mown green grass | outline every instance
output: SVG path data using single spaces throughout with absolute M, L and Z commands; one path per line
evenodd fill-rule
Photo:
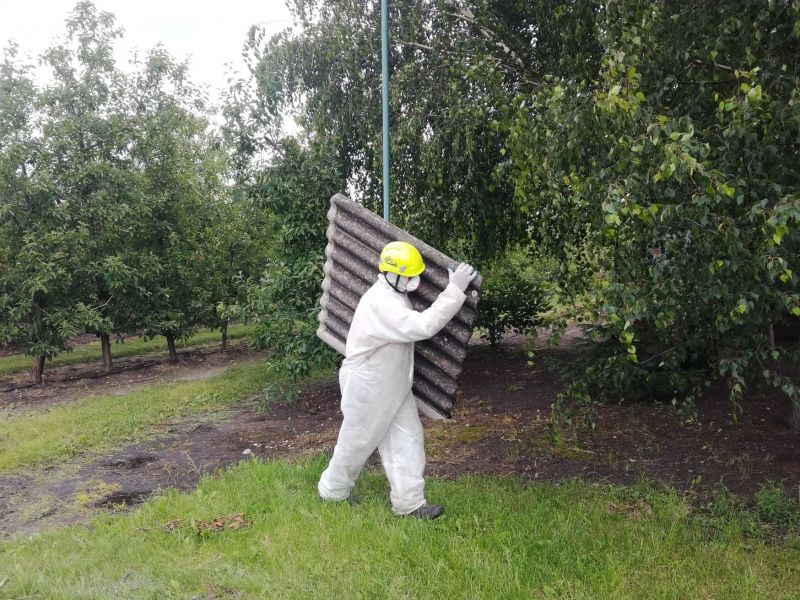
M 49 368 L 102 361 L 102 352 L 99 341 L 79 345 L 71 351 L 62 353 L 45 363 L 45 371 Z M 165 338 L 159 337 L 149 340 L 145 340 L 140 337 L 133 337 L 120 344 L 112 344 L 112 358 L 120 358 L 154 352 L 167 352 L 167 346 Z M 21 354 L 0 357 L 0 377 L 24 371 L 31 369 L 33 359 L 29 356 Z M 176 347 L 181 348 L 212 343 L 221 341 L 221 335 L 219 331 L 202 330 L 190 338 L 176 342 Z M 253 326 L 237 324 L 229 327 L 228 336 L 231 340 L 248 336 L 253 332 Z
M 58 462 L 82 452 L 103 449 L 147 435 L 152 426 L 179 417 L 222 408 L 243 399 L 278 379 L 268 371 L 262 360 L 256 363 L 235 366 L 219 376 L 205 380 L 154 385 L 134 391 L 124 396 L 106 395 L 87 397 L 72 403 L 57 406 L 41 411 L 27 411 L 0 421 L 0 473 L 16 470 L 30 466 Z
M 0 592 L 16 598 L 88 599 L 127 598 L 415 598 L 452 599 L 471 598 L 797 598 L 800 587 L 800 550 L 790 545 L 776 545 L 735 534 L 721 538 L 709 535 L 708 527 L 692 517 L 677 494 L 645 488 L 623 488 L 583 484 L 524 484 L 514 479 L 473 477 L 453 481 L 429 480 L 428 498 L 446 504 L 446 516 L 432 523 L 392 517 L 386 502 L 386 483 L 382 475 L 367 472 L 357 486 L 364 499 L 359 506 L 323 503 L 316 498 L 316 482 L 325 462 L 320 459 L 295 464 L 249 461 L 225 472 L 220 479 L 205 479 L 193 494 L 170 493 L 150 501 L 130 515 L 102 517 L 88 527 L 74 526 L 28 539 L 0 542 L 0 581 L 8 578 Z M 233 531 L 199 533 L 193 523 L 243 511 L 250 527 Z M 171 532 L 162 526 L 179 518 L 184 522 Z

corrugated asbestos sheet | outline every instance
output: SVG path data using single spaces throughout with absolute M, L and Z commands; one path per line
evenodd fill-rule
M 455 267 L 457 262 L 341 194 L 332 197 L 328 218 L 325 276 L 322 285 L 323 291 L 317 336 L 343 355 L 347 336 L 355 309 L 361 297 L 376 281 L 380 252 L 387 243 L 396 240 L 406 241 L 418 248 L 422 255 L 426 266 L 419 290 L 408 295 L 414 308 L 421 311 L 429 307 L 449 282 L 447 267 Z M 462 370 L 468 341 L 472 334 L 477 315 L 476 310 L 482 278 L 478 275 L 467 291 L 467 299 L 459 314 L 438 334 L 429 340 L 417 342 L 415 346 L 415 369 L 413 390 L 422 413 L 434 418 L 450 417 L 457 389 L 457 379 Z

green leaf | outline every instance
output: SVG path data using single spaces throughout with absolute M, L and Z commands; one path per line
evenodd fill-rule
M 748 308 L 747 302 L 743 299 L 740 299 L 737 304 L 735 308 L 735 312 L 739 314 L 743 314 L 747 312 Z

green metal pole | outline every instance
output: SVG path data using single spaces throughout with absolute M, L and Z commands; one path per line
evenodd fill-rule
M 389 59 L 388 26 L 389 15 L 388 6 L 388 0 L 381 0 L 382 40 L 382 94 L 383 116 L 383 217 L 388 223 L 390 220 L 390 158 L 389 135 Z

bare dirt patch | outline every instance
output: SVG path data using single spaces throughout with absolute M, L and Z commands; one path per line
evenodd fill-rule
M 202 476 L 213 474 L 217 469 L 253 458 L 296 458 L 325 451 L 333 445 L 338 425 L 338 389 L 333 380 L 315 383 L 293 406 L 279 405 L 266 412 L 260 411 L 251 400 L 237 409 L 202 415 L 163 425 L 161 435 L 152 440 L 128 445 L 104 456 L 83 459 L 29 473 L 0 476 L 0 535 L 25 534 L 64 524 L 82 521 L 103 510 L 123 510 L 144 500 L 158 490 L 171 487 L 184 490 L 193 488 Z
M 739 421 L 734 421 L 727 392 L 721 385 L 711 389 L 697 404 L 697 421 L 689 422 L 672 406 L 653 404 L 615 404 L 599 407 L 595 429 L 585 429 L 576 433 L 554 430 L 549 423 L 551 405 L 560 385 L 540 362 L 529 368 L 525 354 L 513 346 L 493 350 L 485 347 L 473 350 L 461 382 L 465 390 L 457 420 L 435 424 L 428 428 L 427 439 L 432 448 L 429 471 L 446 476 L 456 476 L 462 473 L 515 474 L 536 479 L 558 480 L 573 477 L 627 484 L 644 478 L 673 486 L 692 494 L 706 494 L 719 484 L 748 498 L 767 481 L 782 483 L 796 498 L 800 490 L 800 436 L 789 428 L 790 401 L 773 390 L 751 392 Z M 574 360 L 574 348 L 540 350 L 539 356 L 548 354 L 566 360 Z
M 465 474 L 516 475 L 533 480 L 561 480 L 573 478 L 626 484 L 643 478 L 674 486 L 692 495 L 709 493 L 718 483 L 748 498 L 767 481 L 780 482 L 796 497 L 800 481 L 800 438 L 788 425 L 789 401 L 774 391 L 751 392 L 739 422 L 733 422 L 725 389 L 715 387 L 697 404 L 698 420 L 689 424 L 671 405 L 608 405 L 599 408 L 596 429 L 574 433 L 553 430 L 549 424 L 551 405 L 561 386 L 540 360 L 530 367 L 523 349 L 516 339 L 496 350 L 481 344 L 472 345 L 461 381 L 464 391 L 451 421 L 425 421 L 429 474 L 450 478 Z M 30 474 L 0 477 L 0 532 L 24 533 L 82 519 L 99 511 L 124 509 L 167 487 L 191 489 L 201 476 L 246 459 L 294 459 L 332 450 L 341 420 L 338 385 L 334 377 L 314 384 L 291 406 L 279 404 L 260 412 L 251 401 L 231 410 L 166 425 L 158 439 L 126 446 L 105 456 L 71 463 Z M 568 341 L 559 349 L 540 349 L 539 356 L 549 355 L 565 361 L 575 359 L 577 350 Z M 379 465 L 375 456 L 369 464 Z

